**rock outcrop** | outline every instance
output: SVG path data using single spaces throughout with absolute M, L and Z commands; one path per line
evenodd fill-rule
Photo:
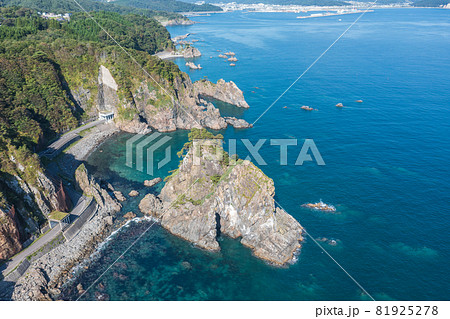
M 199 57 L 201 56 L 201 52 L 196 48 L 191 46 L 188 46 L 182 50 L 181 53 L 182 53 L 184 58 L 194 58 Z
M 141 118 L 137 115 L 135 115 L 131 121 L 130 121 L 119 119 L 116 120 L 116 126 L 122 131 L 134 134 L 140 134 L 144 135 L 148 134 L 152 132 L 152 130 L 147 123 L 143 122 Z
M 221 78 L 216 84 L 206 80 L 201 80 L 194 82 L 194 86 L 196 93 L 202 96 L 207 96 L 236 106 L 245 108 L 249 108 L 248 104 L 245 100 L 243 93 L 237 86 L 233 81 L 227 82 Z
M 13 216 L 10 215 L 10 210 L 0 208 L 0 262 L 6 260 L 14 255 L 19 252 L 22 248 L 18 226 Z
M 80 188 L 85 195 L 94 197 L 98 205 L 102 208 L 108 211 L 117 211 L 121 209 L 122 205 L 115 199 L 109 194 L 107 190 L 101 187 L 94 177 L 89 175 L 87 170 L 84 164 L 82 164 L 75 170 L 75 179 L 79 188 Z
M 251 162 L 239 160 L 233 163 L 221 146 L 221 140 L 210 140 L 199 142 L 193 141 L 177 172 L 170 176 L 160 195 L 164 208 L 160 208 L 159 199 L 149 193 L 140 204 L 141 211 L 161 220 L 161 225 L 172 233 L 193 243 L 202 248 L 214 251 L 221 249 L 216 237 L 221 234 L 234 238 L 241 238 L 241 243 L 252 249 L 255 256 L 278 265 L 283 265 L 292 260 L 296 251 L 301 247 L 302 235 L 302 227 L 294 218 L 275 205 L 274 198 L 274 182 Z
M 253 127 L 253 125 L 242 119 L 238 119 L 234 117 L 224 117 L 225 120 L 227 124 L 231 125 L 235 128 L 238 129 L 242 129 L 249 128 Z
M 162 182 L 162 179 L 159 177 L 149 180 L 145 180 L 144 182 L 144 186 L 148 187 L 152 187 L 156 185 L 161 182 Z

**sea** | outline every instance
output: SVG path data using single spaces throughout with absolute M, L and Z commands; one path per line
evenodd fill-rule
M 146 193 L 159 193 L 164 183 L 152 189 L 143 186 L 143 180 L 167 176 L 181 161 L 176 154 L 187 140 L 187 131 L 164 133 L 171 140 L 155 150 L 151 162 L 146 158 L 143 171 L 127 163 L 127 141 L 134 135 L 122 133 L 105 142 L 87 159 L 90 170 L 125 194 L 135 189 L 141 194 L 124 202 L 121 215 L 132 210 L 138 217 L 109 237 L 79 276 L 65 288 L 65 299 L 78 299 L 77 285 L 81 283 L 86 291 L 80 300 L 372 300 L 448 300 L 450 296 L 450 185 L 450 9 L 398 9 L 377 9 L 364 15 L 341 37 L 342 33 L 358 18 L 359 14 L 301 19 L 294 13 L 263 13 L 239 11 L 195 17 L 196 24 L 189 26 L 174 26 L 167 28 L 173 37 L 189 33 L 188 38 L 203 54 L 192 62 L 202 65 L 202 70 L 189 70 L 184 59 L 173 60 L 193 81 L 201 79 L 234 81 L 243 91 L 250 108 L 242 109 L 214 101 L 224 115 L 242 118 L 254 124 L 254 128 L 237 130 L 231 127 L 219 132 L 225 137 L 225 149 L 235 141 L 239 157 L 252 159 L 275 183 L 275 200 L 304 227 L 307 233 L 300 252 L 293 263 L 285 267 L 276 267 L 252 256 L 251 250 L 241 245 L 238 239 L 219 236 L 220 252 L 207 252 L 169 233 L 152 220 L 142 219 L 137 205 Z M 321 201 L 336 207 L 336 213 L 309 210 L 301 205 Z M 317 148 L 315 153 L 308 147 L 308 160 L 296 162 L 306 141 Z M 236 53 L 236 67 L 217 55 L 230 51 Z M 244 144 L 261 145 L 255 157 Z M 287 151 L 282 157 L 279 143 L 285 143 Z M 167 164 L 157 167 L 169 154 L 171 159 Z M 304 111 L 300 106 L 311 106 L 315 111 Z M 318 165 L 317 154 L 323 159 L 323 165 Z M 148 165 L 155 165 L 150 175 Z

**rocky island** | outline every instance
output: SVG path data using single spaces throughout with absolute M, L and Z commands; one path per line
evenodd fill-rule
M 141 202 L 139 206 L 143 213 L 159 219 L 162 226 L 174 234 L 193 243 L 201 248 L 213 251 L 221 250 L 217 238 L 221 234 L 234 238 L 240 238 L 241 243 L 251 249 L 255 256 L 277 265 L 284 265 L 292 260 L 296 251 L 300 249 L 302 239 L 302 227 L 294 218 L 274 204 L 274 182 L 248 160 L 234 160 L 223 150 L 221 136 L 215 136 L 205 130 L 192 129 L 189 140 L 184 149 L 186 153 L 178 169 L 168 177 L 159 197 L 149 194 Z

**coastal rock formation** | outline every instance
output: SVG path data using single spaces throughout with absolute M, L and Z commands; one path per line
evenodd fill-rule
M 101 187 L 94 177 L 89 175 L 87 170 L 84 164 L 82 164 L 75 170 L 75 179 L 79 188 L 83 191 L 82 192 L 88 196 L 93 196 L 100 207 L 108 211 L 117 211 L 121 209 L 122 205 L 116 200 L 112 198 L 108 191 Z
M 237 86 L 233 81 L 227 82 L 221 78 L 216 84 L 206 80 L 201 80 L 194 82 L 194 87 L 197 94 L 203 96 L 207 96 L 236 106 L 245 108 L 249 108 L 248 104 L 245 100 L 243 93 Z
M 145 180 L 144 182 L 144 186 L 148 187 L 152 187 L 156 185 L 161 182 L 162 182 L 162 179 L 159 177 L 149 180 Z
M 135 197 L 139 195 L 139 192 L 135 190 L 131 190 L 133 191 L 130 191 L 128 195 L 131 197 Z
M 121 120 L 123 119 L 117 119 L 115 123 L 116 123 L 117 128 L 118 128 L 122 131 L 134 134 L 140 134 L 144 135 L 148 134 L 152 132 L 152 130 L 147 123 L 143 122 L 141 118 L 136 114 L 131 121 Z
M 20 234 L 17 223 L 8 211 L 11 211 L 0 208 L 0 262 L 6 260 L 14 255 L 19 252 L 22 248 L 20 238 Z
M 232 125 L 234 128 L 239 129 L 249 128 L 253 127 L 253 125 L 242 119 L 238 119 L 234 117 L 224 117 L 226 122 L 230 125 Z
M 186 65 L 187 66 L 191 69 L 195 70 L 199 69 L 203 69 L 202 68 L 200 64 L 197 65 L 192 62 L 187 62 Z
M 192 139 L 188 148 L 189 149 L 178 170 L 170 176 L 161 192 L 160 198 L 164 206 L 164 211 L 160 208 L 159 199 L 149 193 L 140 205 L 141 211 L 161 220 L 161 225 L 172 233 L 193 243 L 202 248 L 214 251 L 221 249 L 216 236 L 223 234 L 232 238 L 241 238 L 241 243 L 252 249 L 255 256 L 281 266 L 292 260 L 296 251 L 301 247 L 302 235 L 302 226 L 291 216 L 274 205 L 274 182 L 251 162 L 239 160 L 234 163 L 223 150 L 221 140 L 215 139 L 198 141 Z
M 163 213 L 163 205 L 161 202 L 155 195 L 151 194 L 147 194 L 140 202 L 139 204 L 139 208 L 142 213 L 146 215 L 151 216 L 158 218 L 160 218 Z
M 194 85 L 187 74 L 179 71 L 171 62 L 162 61 L 155 57 L 153 62 L 170 74 L 170 79 L 153 73 L 150 80 L 146 75 L 142 81 L 140 77 L 134 78 L 130 87 L 121 87 L 120 72 L 114 65 L 114 57 L 105 55 L 105 64 L 113 66 L 107 68 L 103 65 L 100 66 L 96 81 L 98 93 L 96 98 L 91 101 L 94 107 L 90 107 L 80 94 L 87 96 L 93 95 L 80 87 L 72 89 L 72 93 L 81 93 L 76 97 L 85 104 L 79 106 L 92 116 L 97 116 L 97 111 L 109 111 L 114 112 L 115 116 L 114 120 L 116 127 L 123 131 L 138 134 L 147 134 L 154 130 L 162 132 L 168 132 L 180 129 L 188 129 L 204 127 L 214 129 L 221 129 L 226 128 L 227 124 L 220 114 L 219 110 L 209 103 L 201 101 L 199 95 L 203 94 L 240 107 L 248 107 L 241 90 L 232 82 L 221 80 L 216 85 L 206 80 Z M 191 52 L 196 52 L 193 47 Z
M 127 212 L 123 217 L 126 219 L 130 220 L 131 219 L 135 218 L 136 216 L 137 215 L 132 212 Z
M 113 191 L 113 193 L 116 199 L 121 202 L 126 200 L 126 199 L 122 192 L 118 191 Z
M 180 52 L 182 53 L 184 58 L 194 58 L 199 57 L 201 56 L 201 52 L 196 48 L 191 46 L 189 46 L 185 48 Z

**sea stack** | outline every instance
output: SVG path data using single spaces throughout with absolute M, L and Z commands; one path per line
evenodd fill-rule
M 156 205 L 154 196 L 140 206 L 148 214 L 161 220 L 161 225 L 172 233 L 204 249 L 215 251 L 221 250 L 217 239 L 219 234 L 235 238 L 240 238 L 240 242 L 251 249 L 255 256 L 278 265 L 284 265 L 293 260 L 295 254 L 301 246 L 303 229 L 297 221 L 283 210 L 275 205 L 273 180 L 266 176 L 262 171 L 248 160 L 234 160 L 222 149 L 222 139 L 204 130 L 193 129 L 190 134 L 190 142 L 185 145 L 187 152 L 182 161 L 179 168 L 168 177 L 160 196 L 164 209 L 151 209 Z

